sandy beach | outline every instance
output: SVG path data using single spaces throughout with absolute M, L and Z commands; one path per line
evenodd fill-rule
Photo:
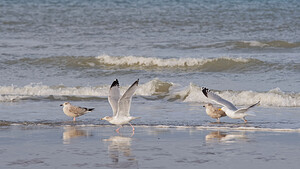
M 30 169 L 41 168 L 62 168 L 66 169 L 77 168 L 225 168 L 271 168 L 275 169 L 284 168 L 295 169 L 299 167 L 300 144 L 299 142 L 300 136 L 299 132 L 274 132 L 252 131 L 209 130 L 197 129 L 190 127 L 186 128 L 182 127 L 167 128 L 161 127 L 148 127 L 136 126 L 136 131 L 133 137 L 131 134 L 130 127 L 123 128 L 120 135 L 114 131 L 115 126 L 65 126 L 24 126 L 2 126 L 0 134 L 0 168 L 26 168 Z

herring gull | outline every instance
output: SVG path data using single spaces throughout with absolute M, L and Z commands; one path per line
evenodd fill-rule
M 206 109 L 206 111 L 207 115 L 211 117 L 212 118 L 217 119 L 217 122 L 220 122 L 220 118 L 226 116 L 226 113 L 222 110 L 219 109 L 221 108 L 215 107 L 210 103 L 207 104 L 206 103 L 203 107 L 207 108 Z
M 101 120 L 105 120 L 112 124 L 119 125 L 120 127 L 115 131 L 119 133 L 119 129 L 123 127 L 122 125 L 126 124 L 130 124 L 132 128 L 133 134 L 135 129 L 134 128 L 130 123 L 130 121 L 141 117 L 136 117 L 130 116 L 130 110 L 132 97 L 138 86 L 139 79 L 134 82 L 121 97 L 119 87 L 119 83 L 117 79 L 112 83 L 112 84 L 109 90 L 109 93 L 108 100 L 111 106 L 113 112 L 113 116 L 106 116 L 103 118 L 101 118 Z
M 73 117 L 73 121 L 76 121 L 76 117 L 82 116 L 83 115 L 94 110 L 94 108 L 89 108 L 74 106 L 69 103 L 70 102 L 66 102 L 62 104 L 59 106 L 63 106 L 63 112 L 68 116 Z
M 251 108 L 259 104 L 260 102 L 260 101 L 246 108 L 242 108 L 238 109 L 230 102 L 224 99 L 212 92 L 208 89 L 204 87 L 201 88 L 201 89 L 203 93 L 207 98 L 212 100 L 218 104 L 219 104 L 225 107 L 220 108 L 226 113 L 227 116 L 233 119 L 243 119 L 245 123 L 247 123 L 247 119 L 246 121 L 245 116 L 252 115 L 245 112 L 247 111 Z

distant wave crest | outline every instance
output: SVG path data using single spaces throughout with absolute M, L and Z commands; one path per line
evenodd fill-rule
M 282 41 L 276 40 L 278 41 L 265 41 L 267 42 L 259 41 L 245 41 L 235 42 L 234 44 L 236 48 L 283 48 L 281 49 L 288 48 L 296 48 L 300 47 L 300 42 L 292 42 Z
M 148 57 L 126 56 L 122 56 L 118 57 L 116 56 L 102 55 L 97 57 L 100 63 L 109 66 L 118 66 L 124 68 L 128 67 L 137 69 L 141 68 L 152 69 L 179 69 L 188 70 L 211 71 L 220 71 L 241 70 L 246 69 L 252 65 L 263 64 L 263 62 L 257 59 L 247 58 L 233 58 L 229 57 L 209 58 L 167 58 L 165 59 L 153 57 Z
M 263 71 L 263 72 L 285 68 L 287 70 L 295 71 L 299 71 L 299 64 L 294 62 L 284 63 L 275 63 L 267 62 L 257 59 L 253 58 L 231 57 L 202 58 L 160 58 L 154 57 L 132 56 L 118 56 L 102 55 L 97 57 L 71 56 L 56 56 L 44 58 L 24 58 L 17 60 L 7 60 L 2 63 L 7 66 L 13 66 L 11 65 L 19 66 L 24 64 L 27 66 L 41 67 L 45 66 L 50 67 L 56 67 L 60 68 L 63 67 L 69 70 L 88 69 L 92 68 L 95 69 L 122 69 L 145 70 L 168 70 L 172 71 L 173 70 L 203 72 L 222 72 L 243 73 L 249 71 Z

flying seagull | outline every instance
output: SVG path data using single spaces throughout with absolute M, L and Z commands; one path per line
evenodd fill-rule
M 261 102 L 259 101 L 252 105 L 247 108 L 244 108 L 238 109 L 230 102 L 224 99 L 212 92 L 208 89 L 204 87 L 203 87 L 201 88 L 203 93 L 207 98 L 212 100 L 218 104 L 222 105 L 223 107 L 219 110 L 223 110 L 226 114 L 229 117 L 233 119 L 243 119 L 245 123 L 247 123 L 247 119 L 246 121 L 245 116 L 250 115 L 245 112 L 247 111 L 251 108 L 259 104 Z
M 101 119 L 101 120 L 105 120 L 112 124 L 119 125 L 120 127 L 115 131 L 119 133 L 119 129 L 123 127 L 124 124 L 130 124 L 134 134 L 134 128 L 130 123 L 130 121 L 141 117 L 134 117 L 130 116 L 130 110 L 132 97 L 135 91 L 137 90 L 138 86 L 139 79 L 134 82 L 121 97 L 119 87 L 119 83 L 117 79 L 112 83 L 112 84 L 109 90 L 109 93 L 108 100 L 111 106 L 113 112 L 113 116 L 107 116 Z

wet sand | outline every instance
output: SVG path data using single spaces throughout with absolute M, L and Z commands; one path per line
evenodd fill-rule
M 271 169 L 287 168 L 291 169 L 299 167 L 300 145 L 300 132 L 280 132 L 229 130 L 213 130 L 177 127 L 172 128 L 156 127 L 147 127 L 137 126 L 135 134 L 131 137 L 131 127 L 127 126 L 121 130 L 121 136 L 114 131 L 115 126 L 75 126 L 18 125 L 14 126 L 0 126 L 0 168 L 28 168 L 32 169 L 39 168 L 61 168 L 65 169 L 78 168 L 187 168 L 252 168 L 273 168 Z

